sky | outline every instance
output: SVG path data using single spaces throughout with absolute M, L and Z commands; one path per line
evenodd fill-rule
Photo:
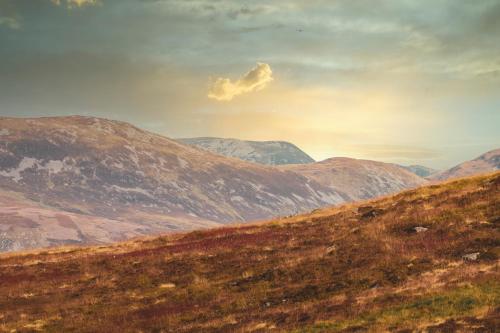
M 338 156 L 371 159 L 404 164 L 418 164 L 444 169 L 500 146 L 500 0 L 277 0 L 273 1 L 183 0 L 0 0 L 0 116 L 35 117 L 42 116 L 87 115 L 126 121 L 145 129 L 173 138 L 204 136 L 227 137 L 254 140 L 281 140 L 293 142 L 317 160 Z

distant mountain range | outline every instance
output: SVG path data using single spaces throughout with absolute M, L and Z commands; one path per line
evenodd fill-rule
M 207 228 L 226 223 L 250 221 L 293 214 L 325 206 L 387 194 L 425 184 L 425 180 L 398 166 L 385 163 L 347 159 L 343 160 L 342 167 L 334 161 L 304 164 L 297 168 L 287 165 L 277 167 L 257 164 L 226 157 L 174 141 L 165 137 L 144 131 L 126 123 L 96 118 L 75 116 L 31 119 L 0 118 L 0 189 L 5 199 L 0 199 L 0 241 L 3 250 L 9 250 L 63 244 L 104 243 L 137 235 L 155 234 L 161 232 Z
M 6 251 L 66 244 L 94 244 L 105 243 L 137 236 L 167 232 L 209 228 L 223 224 L 259 220 L 305 212 L 321 207 L 377 197 L 426 184 L 427 180 L 396 164 L 346 158 L 334 158 L 319 162 L 315 162 L 293 145 L 285 142 L 244 143 L 220 139 L 225 153 L 260 162 L 255 163 L 221 155 L 152 133 L 144 131 L 127 123 L 97 118 L 74 116 L 25 119 L 17 118 L 0 118 L 0 251 Z M 498 150 L 437 175 L 435 180 L 498 169 Z M 265 165 L 273 164 L 294 163 L 282 165 Z M 246 150 L 240 147 L 254 147 Z
M 253 141 L 225 138 L 203 137 L 193 138 L 177 139 L 179 142 L 198 147 L 208 151 L 228 157 L 232 157 L 251 162 L 267 165 L 308 164 L 316 162 L 312 158 L 299 148 L 291 143 L 283 141 Z M 430 176 L 438 171 L 434 169 L 419 165 L 414 165 L 406 166 L 400 165 L 405 169 L 423 178 Z
M 443 180 L 462 177 L 477 174 L 492 172 L 500 169 L 500 149 L 495 149 L 484 154 L 470 161 L 467 161 L 456 166 L 450 169 L 433 175 L 428 178 L 435 180 Z
M 179 142 L 195 146 L 214 153 L 228 157 L 232 157 L 251 162 L 267 165 L 305 164 L 315 162 L 312 158 L 296 146 L 291 143 L 282 141 L 249 141 L 225 138 L 199 137 L 201 138 L 194 138 L 178 139 Z

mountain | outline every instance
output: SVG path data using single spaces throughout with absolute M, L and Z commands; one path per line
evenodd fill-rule
M 369 202 L 319 210 L 313 213 L 257 224 L 224 228 L 131 241 L 110 246 L 82 248 L 66 248 L 0 256 L 0 326 L 3 331 L 96 332 L 390 332 L 496 332 L 500 323 L 500 274 L 498 269 L 500 229 L 500 172 L 493 175 L 470 178 L 422 188 Z
M 430 168 L 425 166 L 417 165 L 411 165 L 409 166 L 402 166 L 402 167 L 415 174 L 423 178 L 428 177 L 438 172 L 438 170 Z
M 204 228 L 220 223 L 256 220 L 303 211 L 327 205 L 343 202 L 342 196 L 330 188 L 292 172 L 228 158 L 185 145 L 164 137 L 138 129 L 130 124 L 102 119 L 75 116 L 31 119 L 0 118 L 0 189 L 18 193 L 27 200 L 37 203 L 52 210 L 103 218 L 107 221 L 123 221 L 139 227 L 133 233 L 157 233 L 162 231 L 185 230 Z M 73 237 L 66 240 L 70 243 L 76 241 Z M 3 219 L 0 224 L 11 223 Z
M 345 196 L 346 201 L 355 201 L 367 199 L 385 195 L 424 184 L 425 180 L 402 167 L 395 164 L 341 157 L 338 157 L 307 165 L 292 165 L 279 167 L 282 169 L 295 172 L 329 187 L 333 189 L 341 191 Z
M 314 161 L 311 157 L 294 145 L 288 142 L 278 141 L 248 141 L 233 139 L 221 138 L 201 137 L 199 138 L 192 138 L 180 139 L 177 141 L 187 144 L 195 146 L 214 153 L 229 157 L 232 157 L 251 162 L 268 165 L 302 164 L 313 163 Z
M 75 116 L 26 119 L 16 118 L 0 118 L 0 193 L 11 193 L 0 198 L 0 250 L 6 251 L 64 244 L 99 244 L 135 236 L 208 228 L 222 224 L 252 221 L 293 214 L 321 207 L 383 195 L 424 184 L 424 180 L 399 167 L 385 163 L 351 160 L 350 166 L 325 162 L 275 167 L 248 162 L 211 153 L 137 128 L 127 123 L 96 118 Z M 14 209 L 8 198 L 15 194 L 17 202 Z M 65 216 L 60 223 L 56 215 Z M 90 228 L 89 223 L 100 224 Z M 16 224 L 21 219 L 25 224 Z
M 500 149 L 495 149 L 484 154 L 473 160 L 467 161 L 456 166 L 450 169 L 433 175 L 428 178 L 435 180 L 443 180 L 456 178 L 468 176 L 476 174 L 486 173 L 495 171 L 500 169 Z

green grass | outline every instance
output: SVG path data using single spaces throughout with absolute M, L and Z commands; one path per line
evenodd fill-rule
M 303 333 L 336 332 L 351 328 L 357 327 L 412 328 L 417 323 L 433 323 L 443 318 L 452 319 L 478 314 L 477 312 L 486 308 L 491 309 L 500 306 L 500 282 L 495 280 L 476 285 L 468 285 L 442 292 L 429 294 L 413 299 L 409 303 L 398 304 L 373 311 L 365 312 L 351 319 L 336 321 L 318 323 L 312 326 L 294 331 L 297 333 Z

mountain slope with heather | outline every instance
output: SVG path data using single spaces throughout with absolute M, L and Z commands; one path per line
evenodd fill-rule
M 195 146 L 214 153 L 229 157 L 238 158 L 247 161 L 261 164 L 270 165 L 303 164 L 315 162 L 311 157 L 294 145 L 288 142 L 280 141 L 251 141 L 223 138 L 201 137 L 199 138 L 192 138 L 178 139 L 179 142 Z
M 355 201 L 362 200 L 397 192 L 402 190 L 419 186 L 425 183 L 425 180 L 402 167 L 395 164 L 341 157 L 329 159 L 309 165 L 297 165 L 281 166 L 282 169 L 292 171 L 300 174 L 312 180 L 328 186 L 333 189 L 341 189 L 344 194 L 348 196 L 349 201 Z
M 98 332 L 290 332 L 495 332 L 500 323 L 500 274 L 498 269 L 500 250 L 500 173 L 425 187 L 369 202 L 319 210 L 313 213 L 257 224 L 208 230 L 133 241 L 105 247 L 69 248 L 0 256 L 0 331 Z
M 484 154 L 480 156 L 475 159 L 462 163 L 448 170 L 432 175 L 429 179 L 436 180 L 443 180 L 456 178 L 474 175 L 484 173 L 493 172 L 500 169 L 500 149 L 495 149 Z

